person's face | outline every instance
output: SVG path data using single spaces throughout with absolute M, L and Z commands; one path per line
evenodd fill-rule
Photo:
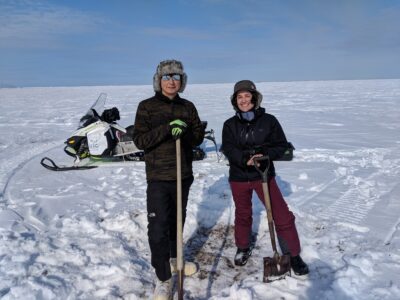
M 237 103 L 239 110 L 243 112 L 247 112 L 253 109 L 254 105 L 251 101 L 252 97 L 252 95 L 250 92 L 246 91 L 240 91 L 237 93 L 236 100 L 237 98 Z
M 163 95 L 164 95 L 171 99 L 175 97 L 179 90 L 181 86 L 181 76 L 177 74 L 166 74 L 168 75 L 163 75 L 161 78 L 161 88 Z

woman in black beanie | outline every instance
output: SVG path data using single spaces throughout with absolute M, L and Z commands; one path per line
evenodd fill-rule
M 295 274 L 304 275 L 309 272 L 307 265 L 300 256 L 300 243 L 295 224 L 295 217 L 288 207 L 275 180 L 275 171 L 273 160 L 279 159 L 284 153 L 287 148 L 287 141 L 281 126 L 278 121 L 273 115 L 266 113 L 264 108 L 260 107 L 262 96 L 252 81 L 243 79 L 235 84 L 231 102 L 236 112 L 235 116 L 225 121 L 223 128 L 221 149 L 229 161 L 229 181 L 235 205 L 235 239 L 237 250 L 235 257 L 235 264 L 239 266 L 245 265 L 252 252 L 251 234 L 252 224 L 252 193 L 256 192 L 260 200 L 264 199 L 261 176 L 254 166 L 254 158 L 268 155 L 270 162 L 268 173 L 268 184 L 272 208 L 272 213 L 274 220 L 280 248 L 284 254 L 290 254 L 292 267 Z

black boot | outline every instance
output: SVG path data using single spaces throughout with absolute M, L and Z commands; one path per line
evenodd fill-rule
M 309 273 L 309 269 L 307 265 L 302 259 L 299 254 L 298 256 L 291 257 L 291 266 L 293 270 L 296 275 L 305 275 Z
M 252 247 L 244 249 L 238 248 L 234 259 L 235 265 L 240 266 L 244 266 L 247 262 L 252 253 Z

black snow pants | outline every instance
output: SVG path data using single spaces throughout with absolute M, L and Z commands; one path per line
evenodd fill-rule
M 176 219 L 177 186 L 176 181 L 148 181 L 147 192 L 148 233 L 149 242 L 151 253 L 151 263 L 155 270 L 158 279 L 165 281 L 172 277 L 169 260 L 171 258 L 176 258 L 177 252 L 177 245 L 176 241 L 177 235 L 177 217 Z M 190 187 L 194 180 L 193 176 L 182 180 L 182 222 L 184 223 L 186 216 L 186 209 Z

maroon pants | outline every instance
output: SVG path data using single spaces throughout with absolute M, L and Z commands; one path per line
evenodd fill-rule
M 236 246 L 240 248 L 248 248 L 250 245 L 250 241 L 252 226 L 252 196 L 254 189 L 264 206 L 264 197 L 261 179 L 260 181 L 242 182 L 237 182 L 231 181 L 230 184 L 235 205 L 235 238 Z M 300 252 L 300 243 L 295 224 L 295 216 L 289 209 L 276 183 L 275 178 L 268 178 L 268 184 L 274 222 L 279 244 L 281 249 L 284 254 L 290 253 L 291 256 L 297 256 Z

